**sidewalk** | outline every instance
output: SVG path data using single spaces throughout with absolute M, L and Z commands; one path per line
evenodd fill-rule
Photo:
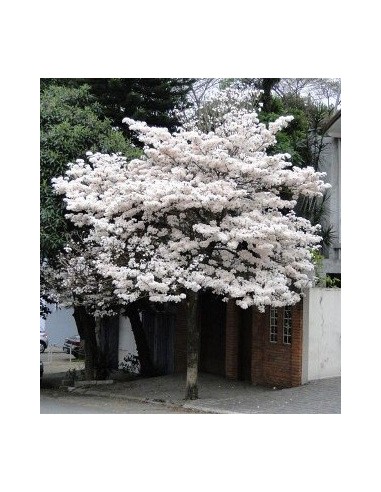
M 101 384 L 93 386 L 70 388 L 71 393 L 92 396 L 102 396 L 106 398 L 114 398 L 131 400 L 159 402 L 164 405 L 187 408 L 207 413 L 227 414 L 341 414 L 341 377 L 309 382 L 305 385 L 296 388 L 278 389 L 255 386 L 249 383 L 237 381 L 229 381 L 222 377 L 203 373 L 199 373 L 199 399 L 191 401 L 184 400 L 185 388 L 185 374 L 161 376 L 130 381 L 115 381 L 111 384 Z M 52 361 L 48 362 L 49 354 L 42 354 L 41 360 L 46 359 L 44 379 L 48 385 L 53 379 L 57 382 L 65 378 L 66 371 L 73 368 L 79 369 L 83 367 L 83 361 L 74 360 L 70 361 L 68 355 L 62 353 L 53 353 Z
M 125 382 L 89 387 L 77 387 L 71 391 L 82 395 L 103 396 L 110 398 L 123 398 L 144 401 L 161 402 L 166 405 L 175 406 L 211 413 L 246 414 L 337 414 L 341 412 L 340 396 L 340 386 L 341 378 L 335 378 L 311 382 L 298 388 L 280 389 L 265 388 L 238 381 L 233 382 L 217 376 L 201 373 L 199 377 L 199 399 L 191 401 L 184 400 L 185 386 L 185 375 L 171 375 Z

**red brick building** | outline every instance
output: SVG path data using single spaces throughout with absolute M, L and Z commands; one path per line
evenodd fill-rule
M 199 319 L 201 331 L 199 371 L 224 376 L 229 379 L 249 381 L 255 384 L 282 387 L 290 387 L 302 384 L 302 347 L 303 320 L 302 303 L 278 309 L 269 308 L 262 314 L 255 308 L 243 310 L 233 302 L 224 303 L 217 297 L 210 294 L 200 295 L 199 311 Z M 180 304 L 174 313 L 151 316 L 150 321 L 145 317 L 145 327 L 149 326 L 148 333 L 155 365 L 162 374 L 184 372 L 186 368 L 186 319 L 185 304 Z

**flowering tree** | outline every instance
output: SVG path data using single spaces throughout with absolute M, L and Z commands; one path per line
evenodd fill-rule
M 197 293 L 207 289 L 226 300 L 233 299 L 242 309 L 254 305 L 263 311 L 267 305 L 280 306 L 294 304 L 300 300 L 300 292 L 310 284 L 313 270 L 312 252 L 319 244 L 318 228 L 312 226 L 308 220 L 296 216 L 293 209 L 299 196 L 319 196 L 325 188 L 322 174 L 309 167 L 302 169 L 291 165 L 288 154 L 269 155 L 268 150 L 276 141 L 276 133 L 287 125 L 293 117 L 282 117 L 267 126 L 258 122 L 258 114 L 239 105 L 231 105 L 231 94 L 224 93 L 217 95 L 221 105 L 229 109 L 217 120 L 212 131 L 205 133 L 197 129 L 197 120 L 171 134 L 167 129 L 154 127 L 129 119 L 124 120 L 144 144 L 144 156 L 128 162 L 122 155 L 88 154 L 87 160 L 78 160 L 70 165 L 65 176 L 53 181 L 56 192 L 64 195 L 70 220 L 77 226 L 89 228 L 89 238 L 100 247 L 95 263 L 98 273 L 112 280 L 115 295 L 127 303 L 146 296 L 153 302 L 179 302 L 185 299 L 188 307 L 188 343 L 187 398 L 197 398 L 198 339 L 199 335 L 196 321 Z
M 94 259 L 100 247 L 86 243 L 82 236 L 78 237 L 73 234 L 63 252 L 57 255 L 53 266 L 46 262 L 40 267 L 43 280 L 42 287 L 42 296 L 52 299 L 61 306 L 74 308 L 73 315 L 77 325 L 81 330 L 81 343 L 85 342 L 85 374 L 87 379 L 102 379 L 105 375 L 105 355 L 101 349 L 100 336 L 102 317 L 114 314 L 115 296 L 113 292 L 112 283 L 100 275 L 94 267 Z
M 107 354 L 101 342 L 101 330 L 105 319 L 122 313 L 129 317 L 137 348 L 140 368 L 140 374 L 147 376 L 153 374 L 153 368 L 148 345 L 139 315 L 139 306 L 135 303 L 127 303 L 115 295 L 112 278 L 101 275 L 96 268 L 96 260 L 102 248 L 93 242 L 84 234 L 73 234 L 63 252 L 56 256 L 54 267 L 45 262 L 42 267 L 42 273 L 44 280 L 42 285 L 44 297 L 52 299 L 61 306 L 74 307 L 74 316 L 77 326 L 81 326 L 83 331 L 82 336 L 85 341 L 85 371 L 87 379 L 103 379 L 108 373 Z

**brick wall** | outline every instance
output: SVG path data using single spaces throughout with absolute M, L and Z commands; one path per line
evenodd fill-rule
M 290 345 L 283 344 L 283 324 L 284 308 L 279 308 L 278 315 L 278 338 L 277 343 L 270 342 L 270 308 L 265 313 L 261 313 L 253 307 L 251 333 L 247 339 L 251 341 L 251 383 L 261 385 L 268 385 L 280 387 L 289 387 L 301 385 L 302 369 L 302 356 L 303 310 L 301 302 L 291 308 L 292 326 L 292 341 Z M 240 347 L 240 337 L 242 337 L 242 311 L 233 301 L 229 301 L 226 306 L 225 345 L 225 375 L 227 379 L 237 380 L 241 377 L 240 370 L 240 356 L 242 356 L 242 347 Z M 176 373 L 186 371 L 186 317 L 185 302 L 177 306 L 174 345 L 174 369 Z
M 278 308 L 278 339 L 276 343 L 270 341 L 270 309 L 268 308 L 264 314 L 260 313 L 255 309 L 253 318 L 252 381 L 255 384 L 266 385 L 272 385 L 280 387 L 289 387 L 301 385 L 302 363 L 302 302 L 296 305 L 291 307 L 292 327 L 292 335 L 291 344 L 285 344 L 283 341 L 283 330 L 284 308 Z

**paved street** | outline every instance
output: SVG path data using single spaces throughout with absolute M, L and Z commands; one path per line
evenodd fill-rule
M 174 414 L 197 413 L 192 410 L 169 408 L 160 404 L 126 400 L 114 398 L 110 399 L 109 398 L 89 396 L 73 395 L 56 391 L 50 391 L 48 392 L 42 392 L 40 400 L 40 413 L 43 414 Z

